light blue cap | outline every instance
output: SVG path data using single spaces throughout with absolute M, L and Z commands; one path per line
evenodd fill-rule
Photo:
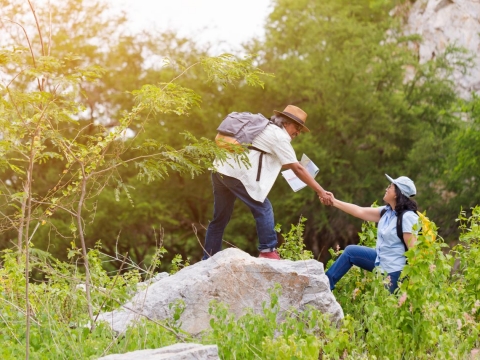
M 400 189 L 401 193 L 407 197 L 412 197 L 416 195 L 416 188 L 414 182 L 409 178 L 405 176 L 402 176 L 396 179 L 391 178 L 389 175 L 385 174 L 388 180 L 394 184 Z

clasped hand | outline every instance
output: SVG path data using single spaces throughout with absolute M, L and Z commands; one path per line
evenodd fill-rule
M 322 204 L 329 206 L 332 206 L 335 199 L 335 198 L 332 192 L 327 191 L 319 195 L 319 198 Z

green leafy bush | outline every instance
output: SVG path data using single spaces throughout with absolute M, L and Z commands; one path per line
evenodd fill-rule
M 287 359 L 318 358 L 320 342 L 315 333 L 315 327 L 318 323 L 316 319 L 323 316 L 317 310 L 311 309 L 301 314 L 291 311 L 285 313 L 285 319 L 279 321 L 280 306 L 278 301 L 281 291 L 280 287 L 276 286 L 270 293 L 270 303 L 263 302 L 263 315 L 255 314 L 250 310 L 237 320 L 232 313 L 229 313 L 227 305 L 212 301 L 209 312 L 212 316 L 210 323 L 212 329 L 204 339 L 205 343 L 216 343 L 219 347 L 219 354 L 222 359 L 249 359 L 253 358 L 268 359 Z
M 30 302 L 32 317 L 30 332 L 30 356 L 34 359 L 97 358 L 103 354 L 118 353 L 135 350 L 169 345 L 178 341 L 178 315 L 171 320 L 161 323 L 145 322 L 134 328 L 129 329 L 124 336 L 120 337 L 106 324 L 101 323 L 92 328 L 87 309 L 87 301 L 85 291 L 85 274 L 75 265 L 81 260 L 81 253 L 74 248 L 69 251 L 72 263 L 63 263 L 31 248 L 31 267 L 44 274 L 45 280 L 30 283 Z M 0 301 L 1 305 L 0 318 L 0 359 L 13 359 L 25 357 L 26 326 L 25 317 L 25 256 L 19 262 L 17 254 L 9 250 L 3 251 L 0 272 Z M 100 253 L 100 244 L 88 253 L 91 268 L 92 286 L 92 302 L 95 316 L 100 312 L 109 311 L 128 301 L 135 292 L 140 276 L 138 270 L 134 269 L 111 277 L 103 268 Z
M 185 260 L 183 259 L 181 254 L 176 254 L 172 260 L 170 274 L 174 274 L 184 268 L 190 265 L 190 259 L 188 256 Z
M 305 230 L 305 224 L 304 224 L 307 219 L 301 216 L 297 225 L 292 224 L 289 232 L 285 234 L 282 234 L 284 239 L 284 243 L 277 249 L 282 259 L 286 259 L 295 261 L 298 260 L 307 260 L 313 258 L 313 254 L 310 250 L 305 250 L 305 246 L 303 238 L 304 228 Z M 281 231 L 278 224 L 276 227 L 277 232 Z

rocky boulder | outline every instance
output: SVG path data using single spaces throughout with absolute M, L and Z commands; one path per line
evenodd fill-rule
M 185 309 L 180 319 L 183 330 L 195 335 L 209 328 L 210 316 L 208 312 L 210 301 L 215 300 L 229 305 L 230 309 L 237 317 L 246 313 L 248 307 L 258 314 L 262 313 L 262 303 L 270 300 L 269 290 L 277 283 L 282 286 L 282 294 L 278 301 L 282 312 L 292 307 L 301 310 L 310 305 L 329 315 L 334 323 L 343 318 L 343 311 L 329 289 L 329 281 L 324 273 L 323 264 L 315 260 L 299 261 L 261 259 L 253 257 L 238 249 L 230 248 L 218 253 L 209 259 L 187 267 L 175 274 L 161 279 L 135 295 L 132 300 L 119 309 L 112 312 L 101 314 L 100 319 L 108 322 L 115 331 L 124 332 L 129 325 L 142 318 L 141 314 L 151 319 L 162 320 L 171 318 L 173 310 L 168 306 L 181 298 L 185 304 Z

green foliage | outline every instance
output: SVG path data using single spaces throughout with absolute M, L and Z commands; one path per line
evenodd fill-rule
M 457 214 L 458 208 L 462 207 L 466 209 L 472 208 L 477 205 L 480 197 L 478 177 L 471 175 L 479 173 L 480 169 L 477 159 L 480 155 L 480 133 L 479 129 L 480 119 L 479 107 L 480 101 L 478 95 L 473 94 L 471 100 L 459 102 L 455 108 L 458 113 L 462 114 L 456 123 L 457 127 L 441 139 L 435 134 L 425 134 L 423 144 L 412 151 L 411 158 L 417 158 L 418 166 L 414 167 L 426 195 L 422 197 L 422 202 L 432 216 L 437 219 L 443 236 L 447 239 L 458 239 L 459 235 L 455 223 L 449 220 Z
M 284 321 L 278 322 L 280 307 L 279 303 L 280 287 L 276 286 L 270 293 L 270 303 L 263 302 L 263 314 L 258 315 L 247 309 L 247 313 L 238 319 L 228 311 L 228 307 L 221 303 L 213 301 L 208 311 L 212 316 L 210 323 L 212 329 L 204 338 L 203 343 L 216 343 L 219 347 L 219 356 L 223 359 L 249 359 L 253 358 L 270 359 L 318 359 L 320 341 L 315 337 L 315 327 L 318 319 L 324 319 L 319 312 L 311 309 L 300 315 L 294 311 L 286 311 Z M 280 331 L 280 336 L 276 336 L 276 331 Z
M 311 251 L 305 250 L 305 245 L 303 241 L 304 223 L 307 219 L 301 216 L 297 225 L 292 224 L 290 231 L 286 234 L 282 234 L 284 241 L 278 249 L 278 251 L 282 259 L 286 259 L 295 261 L 298 260 L 305 260 L 312 259 L 313 255 Z
M 135 328 L 130 328 L 120 338 L 105 324 L 100 323 L 92 330 L 89 318 L 86 311 L 87 301 L 85 294 L 85 276 L 76 265 L 82 259 L 81 252 L 76 249 L 70 249 L 71 263 L 63 263 L 48 256 L 44 259 L 31 255 L 32 265 L 45 274 L 45 281 L 31 284 L 31 304 L 35 316 L 31 331 L 31 354 L 33 358 L 43 359 L 62 358 L 94 358 L 110 353 L 121 353 L 129 351 L 166 346 L 189 338 L 181 329 L 179 319 L 185 308 L 184 303 L 180 300 L 170 305 L 172 317 L 162 322 L 142 321 Z M 0 322 L 0 338 L 5 346 L 0 351 L 2 358 L 22 357 L 25 350 L 25 335 L 25 325 L 23 307 L 25 306 L 23 264 L 18 262 L 15 254 L 8 250 L 3 253 L 3 266 L 0 270 L 0 301 L 4 305 Z M 95 314 L 112 310 L 127 302 L 137 290 L 137 284 L 140 279 L 138 266 L 129 271 L 111 276 L 103 269 L 98 244 L 98 248 L 88 252 L 93 286 L 92 296 Z
M 376 223 L 372 222 L 363 222 L 361 227 L 361 231 L 362 232 L 358 233 L 359 237 L 359 245 L 361 245 L 369 247 L 375 247 L 377 236 L 377 228 Z
M 33 317 L 30 338 L 30 351 L 32 358 L 39 359 L 74 358 L 97 358 L 102 354 L 124 352 L 134 350 L 168 345 L 177 341 L 177 336 L 157 323 L 144 323 L 137 327 L 129 329 L 123 337 L 117 338 L 113 331 L 105 324 L 99 324 L 92 332 L 86 308 L 88 303 L 85 294 L 85 275 L 76 265 L 81 259 L 81 253 L 76 249 L 71 249 L 71 263 L 60 262 L 48 256 L 38 256 L 32 248 L 31 265 L 44 274 L 45 280 L 30 284 L 30 306 L 32 307 Z M 24 260 L 19 262 L 16 254 L 7 250 L 2 254 L 2 266 L 0 270 L 0 301 L 2 305 L 2 315 L 0 319 L 0 340 L 3 345 L 0 350 L 1 357 L 7 359 L 24 357 L 25 347 L 25 294 Z M 94 249 L 88 253 L 93 286 L 92 297 L 95 316 L 99 312 L 109 311 L 128 301 L 136 289 L 136 285 L 140 278 L 136 269 L 110 277 L 101 265 L 99 249 Z M 176 319 L 172 319 L 168 324 L 176 325 Z
M 472 308 L 471 315 L 477 314 L 480 307 L 480 274 L 477 270 L 480 266 L 480 206 L 473 208 L 472 215 L 467 218 L 465 211 L 461 211 L 458 220 L 461 223 L 459 227 L 461 232 L 459 244 L 453 248 L 454 257 L 459 260 L 458 270 L 455 275 L 465 294 L 463 301 L 468 303 L 464 304 Z
M 181 254 L 176 254 L 173 259 L 172 261 L 170 274 L 174 274 L 184 268 L 190 265 L 189 261 L 191 260 L 187 257 L 187 259 L 183 259 Z
M 223 85 L 231 84 L 235 81 L 244 79 L 247 84 L 251 86 L 260 86 L 263 88 L 264 83 L 261 78 L 263 76 L 273 76 L 273 74 L 268 74 L 252 65 L 254 58 L 252 55 L 248 56 L 241 60 L 230 54 L 224 54 L 217 57 L 213 57 L 203 58 L 200 62 L 208 76 L 208 80 L 220 83 Z
M 255 314 L 246 308 L 243 316 L 236 318 L 224 304 L 212 302 L 209 311 L 211 315 L 210 328 L 200 340 L 205 344 L 217 344 L 222 359 L 254 358 L 273 359 L 359 359 L 383 358 L 432 359 L 468 358 L 473 350 L 480 347 L 479 251 L 480 207 L 475 207 L 470 217 L 460 214 L 459 219 L 462 235 L 459 244 L 451 254 L 445 255 L 442 250 L 444 243 L 437 233 L 436 226 L 421 214 L 422 231 L 415 246 L 406 253 L 408 263 L 403 272 L 404 278 L 397 293 L 391 296 L 385 286 L 385 279 L 381 274 L 360 271 L 354 266 L 338 284 L 334 295 L 343 308 L 346 317 L 338 324 L 332 324 L 327 316 L 316 309 L 310 308 L 300 311 L 280 309 L 281 290 L 277 285 L 270 293 L 270 301 L 263 302 L 263 313 Z M 31 330 L 31 356 L 38 359 L 65 358 L 96 358 L 103 355 L 165 346 L 181 341 L 191 341 L 190 336 L 182 331 L 180 319 L 186 305 L 180 300 L 171 304 L 172 317 L 164 322 L 143 321 L 127 331 L 125 335 L 118 337 L 103 323 L 91 331 L 86 310 L 87 302 L 83 288 L 85 276 L 76 265 L 83 257 L 76 247 L 69 250 L 71 261 L 66 263 L 55 260 L 47 254 L 31 248 L 30 265 L 45 274 L 45 280 L 31 283 L 31 304 L 34 317 Z M 0 271 L 0 300 L 2 307 L 0 322 L 0 355 L 4 358 L 24 357 L 25 339 L 24 305 L 25 265 L 10 249 L 3 253 Z M 132 296 L 140 279 L 138 268 L 116 275 L 109 274 L 102 268 L 100 247 L 88 252 L 92 275 L 92 295 L 94 314 L 116 308 Z M 360 235 L 367 242 L 371 240 L 373 225 L 367 224 Z M 452 272 L 455 260 L 460 265 Z

